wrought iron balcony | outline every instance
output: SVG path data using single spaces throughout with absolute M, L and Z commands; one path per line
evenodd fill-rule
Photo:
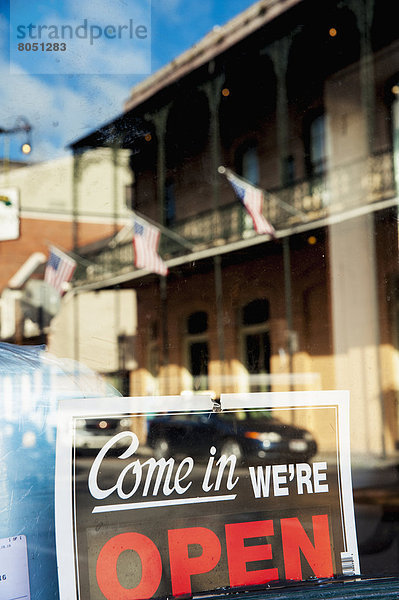
M 386 151 L 361 160 L 330 169 L 324 177 L 298 182 L 292 185 L 267 192 L 264 210 L 265 217 L 272 223 L 276 230 L 291 228 L 302 222 L 313 222 L 369 204 L 396 197 L 396 190 L 392 151 Z M 218 210 L 201 212 L 194 217 L 177 222 L 172 230 L 190 242 L 196 250 L 227 244 L 245 238 L 249 238 L 255 235 L 251 219 L 239 202 L 235 201 L 221 206 Z M 92 263 L 89 267 L 77 269 L 75 280 L 89 282 L 120 274 L 134 269 L 133 247 L 130 238 L 128 242 L 119 243 L 113 247 L 109 245 L 95 256 L 89 257 Z M 167 259 L 188 251 L 174 241 L 162 236 L 160 254 Z

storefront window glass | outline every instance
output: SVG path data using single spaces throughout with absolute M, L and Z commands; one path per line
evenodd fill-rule
M 282 541 L 272 558 L 256 554 L 264 544 L 240 546 L 244 567 L 230 552 L 239 517 L 218 522 L 218 502 L 233 502 L 234 468 L 254 493 L 249 512 L 276 494 L 306 497 L 303 545 L 283 574 L 297 575 L 306 557 L 307 587 L 319 577 L 350 578 L 352 585 L 399 576 L 399 37 L 395 3 L 381 0 L 243 0 L 200 3 L 190 0 L 114 3 L 98 0 L 82 5 L 72 1 L 30 3 L 12 0 L 1 17 L 0 182 L 0 577 L 0 600 L 79 600 L 76 583 L 60 596 L 57 577 L 54 494 L 58 427 L 72 444 L 60 463 L 79 490 L 80 524 L 91 523 L 73 547 L 73 534 L 60 556 L 72 570 L 86 563 L 73 556 L 76 548 L 91 555 L 90 572 L 83 574 L 86 600 L 124 599 L 138 584 L 142 567 L 129 569 L 129 552 L 118 561 L 115 590 L 95 567 L 108 524 L 89 511 L 123 512 L 118 527 L 129 535 L 129 512 L 145 510 L 134 502 L 135 486 L 155 504 L 169 492 L 174 503 L 161 506 L 163 516 L 180 504 L 192 467 L 197 494 L 184 511 L 200 526 L 199 492 L 225 486 L 224 500 L 212 499 L 222 560 L 213 566 L 212 557 L 192 547 L 185 556 L 193 571 L 174 569 L 166 553 L 158 564 L 159 587 L 168 596 L 183 595 L 200 567 L 223 588 L 246 577 L 275 567 L 259 563 L 284 554 L 286 520 L 297 518 L 293 501 L 275 528 Z M 88 475 L 109 434 L 118 438 L 89 486 Z M 310 564 L 331 534 L 337 544 L 318 571 Z M 89 490 L 119 497 L 114 502 L 85 505 L 84 494 Z M 348 539 L 338 530 L 353 497 L 355 506 Z M 23 573 L 21 589 L 12 583 L 4 564 Z M 158 596 L 149 583 L 135 600 Z M 314 516 L 324 534 L 309 538 Z M 145 470 L 161 472 L 145 488 Z M 314 488 L 320 513 L 310 516 Z M 345 492 L 338 506 L 322 501 Z M 75 515 L 71 491 L 65 519 Z M 340 400 L 333 406 L 323 401 L 330 392 Z M 205 584 L 193 588 L 201 593 L 216 589 Z M 72 413 L 58 411 L 69 399 Z M 164 573 L 175 577 L 173 590 Z M 129 499 L 128 508 L 114 508 Z

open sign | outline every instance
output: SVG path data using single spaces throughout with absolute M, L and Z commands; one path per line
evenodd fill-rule
M 192 593 L 192 578 L 211 573 L 218 565 L 223 553 L 227 556 L 227 578 L 231 587 L 259 584 L 281 579 L 299 580 L 303 579 L 301 552 L 316 577 L 332 577 L 333 567 L 329 529 L 328 514 L 312 516 L 312 541 L 297 517 L 282 519 L 278 522 L 279 537 L 275 539 L 275 523 L 272 519 L 259 521 L 232 523 L 225 525 L 223 535 L 219 537 L 212 529 L 205 527 L 191 527 L 167 530 L 168 539 L 167 558 L 169 562 L 172 595 L 176 596 Z M 148 599 L 156 596 L 162 581 L 164 559 L 159 548 L 149 537 L 137 532 L 130 532 L 114 536 L 102 548 L 97 559 L 96 572 L 97 583 L 101 591 L 108 600 L 116 600 L 122 598 L 133 600 Z M 125 588 L 120 582 L 117 566 L 121 553 L 134 550 L 141 562 L 140 579 L 134 588 Z M 273 551 L 276 546 L 283 557 L 283 573 L 279 571 L 279 566 L 269 566 L 265 568 L 250 568 L 262 562 L 273 565 Z M 199 548 L 196 555 L 190 555 L 190 549 L 195 547 Z M 262 543 L 254 545 L 247 544 L 260 539 Z
M 242 431 L 243 411 L 251 411 L 251 425 L 247 439 L 262 442 L 262 454 L 256 455 L 257 445 L 242 446 L 243 453 L 229 452 L 229 445 L 220 440 L 220 421 L 213 427 L 209 399 L 192 397 L 186 419 L 178 419 L 181 398 L 142 399 L 113 398 L 111 414 L 107 399 L 85 400 L 78 404 L 64 403 L 61 410 L 57 444 L 56 510 L 61 600 L 89 597 L 93 600 L 138 600 L 265 584 L 272 581 L 299 580 L 358 572 L 358 562 L 346 438 L 348 429 L 344 424 L 346 400 L 338 393 L 311 394 L 304 405 L 294 393 L 249 395 L 241 400 L 243 406 L 237 410 L 237 397 L 222 397 L 222 407 L 227 416 L 229 436 Z M 82 421 L 90 428 L 95 419 L 107 419 L 112 414 L 113 419 L 123 418 L 127 429 L 116 433 L 111 430 L 101 449 L 82 456 L 74 448 L 75 432 L 83 433 Z M 319 438 L 328 441 L 330 449 L 336 442 L 335 453 L 323 454 L 323 445 L 315 457 L 312 451 L 313 433 L 305 432 L 300 440 L 300 429 L 287 425 L 286 447 L 283 419 L 281 427 L 275 414 L 277 400 L 279 410 L 286 405 L 300 423 L 317 407 L 319 421 L 324 425 Z M 175 415 L 176 430 L 170 430 L 168 449 L 162 456 L 150 435 L 145 441 L 135 433 L 135 419 L 144 419 L 137 411 L 146 401 L 153 431 L 160 432 L 156 425 L 158 417 L 165 432 L 165 407 Z M 193 444 L 192 424 L 203 425 L 201 444 Z M 69 531 L 65 529 L 65 514 L 72 520 Z M 342 428 L 336 437 L 337 423 Z

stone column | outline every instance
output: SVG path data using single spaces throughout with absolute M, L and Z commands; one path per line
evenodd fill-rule
M 353 454 L 373 455 L 385 455 L 384 420 L 384 402 L 381 375 L 377 265 L 374 216 L 371 212 L 353 219 L 335 223 L 329 227 L 329 251 L 335 378 L 335 388 L 340 389 L 349 389 L 351 394 L 351 445 Z M 355 14 L 360 34 L 360 57 L 359 68 L 360 90 L 360 106 L 356 106 L 356 79 L 347 77 L 331 79 L 326 87 L 326 101 L 333 124 L 337 121 L 338 111 L 343 97 L 351 100 L 346 104 L 351 108 L 349 125 L 355 123 L 359 133 L 345 143 L 338 126 L 331 129 L 331 146 L 334 150 L 330 158 L 329 171 L 329 187 L 331 194 L 331 206 L 343 204 L 343 208 L 366 206 L 370 199 L 369 191 L 363 182 L 370 181 L 370 158 L 373 147 L 375 102 L 373 56 L 370 37 L 373 15 L 373 0 L 347 0 L 346 5 Z M 351 180 L 350 191 L 344 197 L 342 189 L 334 184 L 335 176 L 339 177 L 342 172 Z M 358 161 L 356 178 L 349 170 L 355 156 Z
M 145 115 L 146 120 L 150 121 L 154 124 L 157 141 L 157 162 L 156 166 L 157 184 L 157 203 L 158 211 L 157 220 L 162 226 L 164 221 L 165 186 L 166 178 L 166 137 L 167 125 L 171 104 L 168 104 L 163 107 L 153 114 L 149 114 Z M 159 280 L 160 302 L 161 342 L 161 353 L 162 373 L 165 378 L 165 384 L 162 392 L 166 394 L 169 392 L 168 379 L 169 353 L 168 311 L 167 280 L 166 276 L 160 276 Z
M 211 174 L 212 190 L 212 205 L 214 210 L 218 211 L 220 204 L 220 176 L 218 173 L 218 167 L 220 166 L 221 156 L 220 130 L 219 113 L 221 97 L 221 93 L 225 78 L 224 74 L 220 74 L 214 78 L 209 80 L 202 84 L 201 88 L 205 93 L 208 100 L 208 104 L 210 113 L 210 125 L 209 129 L 210 133 Z M 212 70 L 212 65 L 209 70 Z
M 145 115 L 146 120 L 150 121 L 154 124 L 157 141 L 157 163 L 156 167 L 157 183 L 157 198 L 158 212 L 157 219 L 161 225 L 164 223 L 164 210 L 165 192 L 166 170 L 166 143 L 165 143 L 167 127 L 167 122 L 169 115 L 171 104 L 169 104 L 159 109 L 156 113 Z
M 288 106 L 287 83 L 286 78 L 290 47 L 292 43 L 292 36 L 275 41 L 263 51 L 270 56 L 273 64 L 277 82 L 276 95 L 276 130 L 280 186 L 283 187 L 287 184 L 289 179 L 288 166 L 289 146 L 288 148 L 289 130 L 289 119 Z M 292 297 L 291 268 L 290 245 L 290 239 L 287 235 L 283 240 L 284 297 L 285 303 L 285 313 L 287 332 L 287 338 L 288 368 L 290 379 L 294 370 L 294 354 L 295 350 L 294 343 L 295 338 L 293 320 Z M 294 389 L 290 380 L 289 389 Z M 293 421 L 296 412 L 292 412 Z
M 222 88 L 225 80 L 224 74 L 220 74 L 214 78 L 207 81 L 201 86 L 207 97 L 210 114 L 210 129 L 211 176 L 212 190 L 212 206 L 214 213 L 215 232 L 219 238 L 222 233 L 222 226 L 221 217 L 219 212 L 220 204 L 220 175 L 218 171 L 221 161 L 220 121 L 219 114 Z M 223 293 L 222 276 L 221 257 L 217 255 L 214 259 L 214 276 L 217 330 L 219 368 L 219 372 L 222 377 L 225 375 L 225 348 L 224 325 Z M 213 72 L 214 66 L 211 62 L 209 70 Z M 219 389 L 223 389 L 223 380 Z
M 277 138 L 277 147 L 279 159 L 279 175 L 280 183 L 283 187 L 288 181 L 287 160 L 289 153 L 288 143 L 289 131 L 289 125 L 288 102 L 286 77 L 290 47 L 292 42 L 292 37 L 286 37 L 276 41 L 265 49 L 265 53 L 269 55 L 273 63 L 275 73 L 277 81 L 276 98 L 276 116 Z
M 374 65 L 374 59 L 371 41 L 371 31 L 374 13 L 374 4 L 375 0 L 348 0 L 348 8 L 354 13 L 359 31 L 360 35 L 360 78 L 362 105 L 365 117 L 368 149 L 368 153 L 371 154 L 374 135 L 375 113 L 375 88 Z

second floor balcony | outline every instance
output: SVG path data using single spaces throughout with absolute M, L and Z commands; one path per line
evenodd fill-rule
M 324 176 L 297 182 L 284 187 L 265 191 L 264 214 L 277 231 L 292 230 L 302 226 L 328 224 L 328 218 L 347 215 L 352 211 L 378 203 L 396 199 L 396 187 L 393 156 L 391 151 L 387 150 L 364 159 L 330 169 Z M 212 247 L 225 245 L 256 236 L 251 219 L 239 201 L 235 198 L 232 202 L 221 205 L 217 210 L 200 212 L 193 217 L 175 222 L 170 230 L 191 244 L 193 251 L 199 251 Z M 91 264 L 77 269 L 75 280 L 80 284 L 100 281 L 105 278 L 114 277 L 134 270 L 134 259 L 131 232 L 127 231 L 125 239 L 121 239 L 116 243 L 111 242 L 99 251 L 86 255 Z M 180 244 L 176 240 L 163 235 L 161 241 L 160 252 L 164 259 L 168 260 L 187 253 L 187 248 Z

